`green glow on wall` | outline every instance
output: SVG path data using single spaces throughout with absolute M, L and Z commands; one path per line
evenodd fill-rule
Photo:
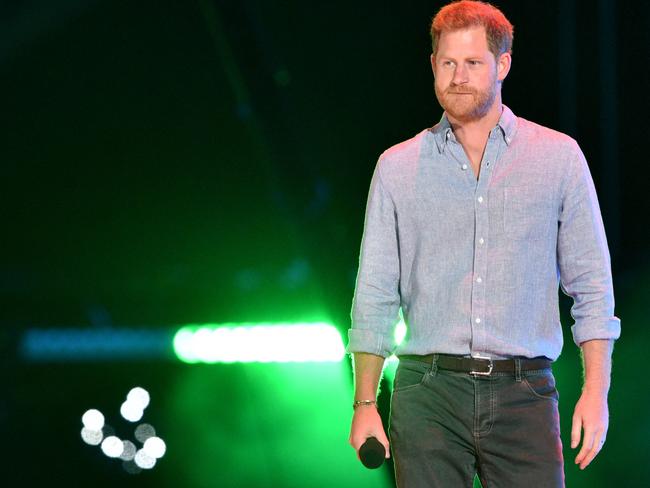
M 189 325 L 181 328 L 174 336 L 173 345 L 176 356 L 185 363 L 283 362 L 337 362 L 342 360 L 345 354 L 344 346 L 338 330 L 330 323 L 309 323 L 217 324 Z
M 165 462 L 160 464 L 161 488 L 178 487 L 180 478 L 182 487 L 291 487 L 388 488 L 392 486 L 387 465 L 374 471 L 364 468 L 348 443 L 353 397 L 350 369 L 347 361 L 316 363 L 261 363 L 199 364 L 179 369 L 180 373 L 171 378 L 161 425 L 165 425 L 167 438 L 184 439 Z

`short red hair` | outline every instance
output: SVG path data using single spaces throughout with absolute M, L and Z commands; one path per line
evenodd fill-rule
M 474 0 L 463 0 L 453 2 L 441 8 L 432 21 L 431 32 L 433 54 L 437 54 L 438 43 L 441 33 L 481 26 L 485 28 L 488 45 L 489 49 L 496 58 L 505 52 L 512 53 L 513 31 L 513 26 L 499 9 L 488 3 Z

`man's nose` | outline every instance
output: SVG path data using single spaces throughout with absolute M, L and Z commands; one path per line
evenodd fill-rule
M 458 85 L 463 84 L 468 82 L 468 71 L 464 64 L 460 63 L 455 67 L 454 74 L 452 81 L 453 84 Z

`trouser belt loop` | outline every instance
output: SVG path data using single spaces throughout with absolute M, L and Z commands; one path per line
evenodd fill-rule
M 431 371 L 434 376 L 437 372 L 438 368 L 438 362 L 439 354 L 433 354 L 432 365 Z
M 514 358 L 515 374 L 516 383 L 517 382 L 521 382 L 522 378 L 521 371 L 521 359 L 519 358 Z

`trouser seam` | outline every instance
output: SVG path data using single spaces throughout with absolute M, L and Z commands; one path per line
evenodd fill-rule
M 483 487 L 484 488 L 488 488 L 491 484 L 488 478 L 486 470 L 484 464 L 480 462 L 482 455 L 482 451 L 479 444 L 478 440 L 475 440 L 475 446 L 477 458 L 479 459 L 478 466 L 479 478 Z M 483 485 L 483 481 L 485 481 L 485 485 Z

